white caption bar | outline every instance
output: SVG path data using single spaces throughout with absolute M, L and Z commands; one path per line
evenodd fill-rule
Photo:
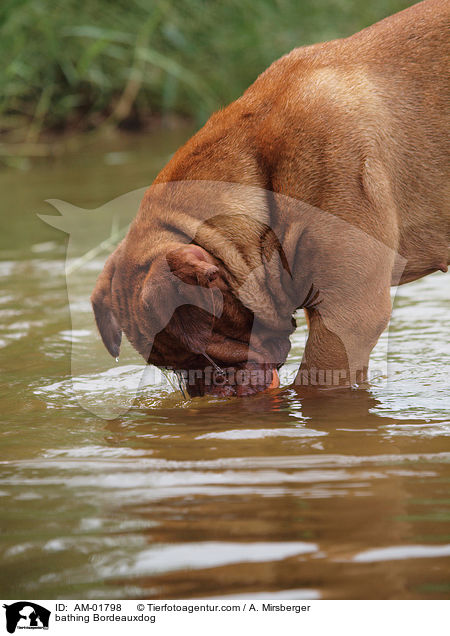
M 386 636 L 404 634 L 415 636 L 448 634 L 448 601 L 353 601 L 249 600 L 204 600 L 151 601 L 145 600 L 127 601 L 36 600 L 2 601 L 2 626 L 0 633 L 40 636 L 65 635 L 147 634 L 151 635 L 196 633 L 196 636 L 230 634 L 237 635 L 251 633 L 246 630 L 257 630 L 258 636 L 268 634 L 277 636 L 280 632 L 317 636 L 362 636 Z

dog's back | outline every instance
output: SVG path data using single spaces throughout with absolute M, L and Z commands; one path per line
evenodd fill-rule
M 258 150 L 270 172 L 272 188 L 348 219 L 395 247 L 408 261 L 403 282 L 447 266 L 450 240 L 450 171 L 448 133 L 450 122 L 450 3 L 443 0 L 427 0 L 380 22 L 348 38 L 296 49 L 270 66 L 231 108 L 231 114 L 239 110 L 254 122 Z

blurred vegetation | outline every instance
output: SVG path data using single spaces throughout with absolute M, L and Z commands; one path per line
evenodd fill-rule
M 29 142 L 37 141 L 42 131 L 66 129 L 90 129 L 106 121 L 116 126 L 138 127 L 155 115 L 189 117 L 201 124 L 212 111 L 236 98 L 273 60 L 297 46 L 348 35 L 411 4 L 409 0 L 253 0 L 3 0 L 0 5 L 0 131 Z

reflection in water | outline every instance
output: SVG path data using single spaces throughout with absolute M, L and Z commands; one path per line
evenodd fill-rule
M 10 219 L 0 272 L 4 280 L 0 305 L 0 347 L 3 385 L 0 459 L 2 510 L 2 561 L 0 588 L 3 598 L 225 597 L 307 598 L 445 598 L 450 596 L 449 434 L 448 317 L 449 277 L 438 274 L 398 290 L 390 333 L 372 355 L 374 366 L 389 351 L 389 378 L 376 377 L 369 389 L 330 393 L 327 398 L 299 396 L 289 385 L 273 392 L 239 400 L 204 398 L 187 401 L 161 377 L 154 383 L 144 381 L 136 398 L 133 390 L 143 374 L 142 362 L 126 346 L 119 365 L 113 365 L 80 317 L 88 311 L 88 281 L 81 280 L 71 304 L 72 332 L 65 289 L 63 237 L 31 219 L 31 246 L 24 240 L 25 213 L 38 207 L 47 196 L 57 196 L 91 208 L 122 192 L 143 186 L 157 169 L 156 161 L 137 151 L 129 151 L 130 165 L 118 166 L 84 160 L 29 172 L 26 198 L 19 186 L 24 176 L 0 175 L 17 181 L 20 197 L 16 215 Z M 79 407 L 78 396 L 99 404 L 105 400 L 111 376 L 115 387 L 109 398 L 132 408 L 114 420 L 104 421 Z M 70 371 L 70 345 L 79 353 L 84 371 L 72 380 Z M 297 366 L 303 349 L 302 324 L 294 339 L 290 363 Z M 123 188 L 113 193 L 104 185 L 111 179 Z M 5 199 L 12 188 L 2 188 Z M 78 182 L 86 184 L 80 196 Z

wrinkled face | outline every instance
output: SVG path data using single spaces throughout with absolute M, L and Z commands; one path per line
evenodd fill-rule
M 207 393 L 220 396 L 249 395 L 277 385 L 276 369 L 283 363 L 289 350 L 288 334 L 277 334 L 259 325 L 252 312 L 243 305 L 233 292 L 229 273 L 223 264 L 198 245 L 170 243 L 149 265 L 135 262 L 127 245 L 122 244 L 108 260 L 92 294 L 92 302 L 98 327 L 105 345 L 114 357 L 118 356 L 122 330 L 135 348 L 148 362 L 157 366 L 171 369 L 182 375 L 185 387 L 192 397 Z

